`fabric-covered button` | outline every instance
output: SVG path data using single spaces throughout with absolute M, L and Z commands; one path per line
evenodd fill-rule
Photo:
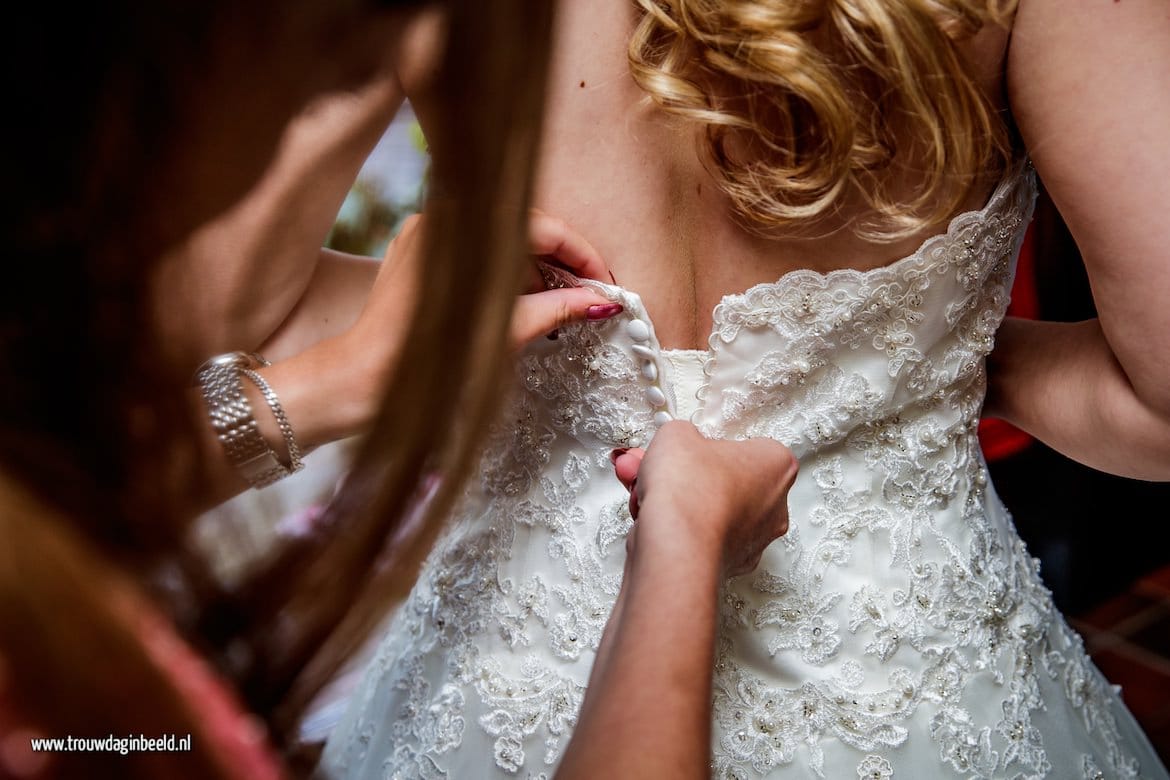
M 660 427 L 673 420 L 674 419 L 671 414 L 665 411 L 659 411 L 654 416 L 654 423 Z
M 651 361 L 647 361 L 642 364 L 641 371 L 643 376 L 650 381 L 655 381 L 658 376 L 658 372 L 656 364 Z
M 666 397 L 663 391 L 658 386 L 650 386 L 645 392 L 646 399 L 652 406 L 657 407 L 665 405 L 666 401 Z
M 655 352 L 647 346 L 640 344 L 634 344 L 631 348 L 632 352 L 637 356 L 643 359 L 650 360 L 654 360 L 656 356 Z
M 644 342 L 648 340 L 650 335 L 649 325 L 640 319 L 631 319 L 626 326 L 627 333 L 632 340 L 639 342 Z

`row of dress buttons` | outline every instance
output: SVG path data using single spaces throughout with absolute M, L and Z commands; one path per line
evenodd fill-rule
M 645 398 L 652 407 L 658 410 L 654 416 L 655 425 L 661 426 L 673 419 L 672 415 L 665 409 L 667 398 L 663 390 L 657 383 L 659 376 L 656 352 L 645 344 L 650 339 L 650 329 L 646 322 L 639 319 L 631 319 L 626 326 L 627 335 L 635 342 L 631 348 L 633 352 L 640 360 L 641 374 L 652 384 L 645 390 Z

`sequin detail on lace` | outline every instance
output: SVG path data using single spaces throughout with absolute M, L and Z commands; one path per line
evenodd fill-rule
M 724 584 L 716 654 L 712 772 L 717 777 L 816 776 L 885 780 L 896 777 L 1137 777 L 1137 766 L 1115 718 L 1115 697 L 1088 661 L 1079 640 L 1062 621 L 989 484 L 975 434 L 985 386 L 984 361 L 1006 308 L 1015 257 L 1036 191 L 1030 171 L 1015 171 L 980 211 L 963 214 L 909 257 L 873 271 L 797 272 L 726 298 L 716 309 L 695 421 L 706 435 L 724 438 L 771 436 L 793 447 L 803 465 L 791 496 L 792 530 L 766 552 L 759 571 Z M 372 668 L 356 712 L 329 749 L 335 766 L 365 764 L 380 739 L 380 768 L 387 776 L 438 777 L 446 774 L 524 776 L 553 772 L 571 733 L 600 635 L 618 591 L 631 519 L 607 457 L 613 447 L 645 445 L 671 409 L 672 388 L 660 385 L 658 341 L 638 296 L 608 285 L 591 284 L 626 308 L 611 321 L 566 327 L 555 342 L 541 341 L 522 354 L 513 395 L 490 438 L 478 474 Z M 1049 745 L 1073 733 L 1081 735 L 1075 755 Z

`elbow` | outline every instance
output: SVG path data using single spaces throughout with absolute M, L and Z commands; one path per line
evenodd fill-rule
M 1131 378 L 1131 384 L 1135 397 L 1152 419 L 1163 426 L 1170 427 L 1170 376 L 1141 382 L 1134 382 Z
M 1144 462 L 1138 468 L 1138 478 L 1150 481 L 1170 482 L 1170 408 L 1164 405 L 1156 406 L 1144 403 L 1144 415 L 1148 423 L 1141 428 L 1139 451 L 1145 451 Z
M 1170 409 L 1149 404 L 1135 393 L 1127 403 L 1117 405 L 1112 410 L 1115 417 L 1111 420 L 1103 420 L 1103 430 L 1115 430 L 1121 432 L 1120 436 L 1107 436 L 1097 442 L 1101 452 L 1111 452 L 1111 465 L 1103 469 L 1122 476 L 1145 481 L 1170 482 Z

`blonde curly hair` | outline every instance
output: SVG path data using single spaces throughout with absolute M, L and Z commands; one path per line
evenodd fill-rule
M 990 23 L 1008 27 L 1018 0 L 636 0 L 642 13 L 628 49 L 633 78 L 657 104 L 705 129 L 705 148 L 713 174 L 749 227 L 765 234 L 777 229 L 800 233 L 841 208 L 845 198 L 858 198 L 874 215 L 852 225 L 858 235 L 874 241 L 894 241 L 941 222 L 958 209 L 976 183 L 992 170 L 1002 170 L 1013 155 L 1010 127 L 975 80 L 957 45 Z

